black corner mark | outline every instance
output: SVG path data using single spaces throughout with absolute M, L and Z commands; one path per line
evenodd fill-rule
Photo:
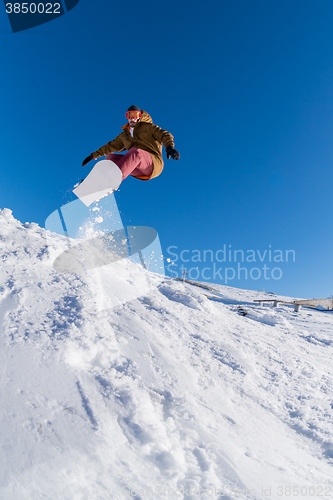
M 65 14 L 66 12 L 63 6 L 62 0 L 53 0 L 15 1 L 10 1 L 4 0 L 5 9 L 9 19 L 13 33 L 16 33 L 22 31 L 44 24 L 57 18 Z M 65 5 L 67 12 L 72 9 L 78 4 L 79 0 L 64 0 Z

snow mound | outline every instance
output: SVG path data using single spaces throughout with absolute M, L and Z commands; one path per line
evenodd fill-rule
M 32 223 L 23 224 L 15 219 L 9 209 L 0 210 L 0 326 L 0 419 L 1 429 L 0 476 L 0 498 L 6 500 L 64 499 L 148 499 L 181 497 L 192 499 L 204 497 L 254 499 L 281 498 L 281 489 L 288 497 L 289 488 L 302 488 L 302 498 L 318 498 L 333 491 L 331 468 L 333 461 L 332 402 L 333 394 L 332 343 L 333 316 L 317 311 L 294 313 L 292 308 L 249 307 L 254 292 L 219 287 L 221 294 L 243 300 L 247 315 L 241 316 L 235 304 L 208 300 L 204 289 L 147 271 L 141 284 L 135 278 L 139 265 L 125 260 L 104 267 L 108 286 L 99 284 L 92 288 L 89 276 L 55 272 L 52 261 L 66 248 L 67 240 Z M 109 294 L 116 297 L 121 293 L 129 297 L 135 283 L 140 293 L 133 298 L 100 310 L 95 305 Z
M 254 321 L 257 321 L 264 324 L 274 326 L 278 325 L 286 327 L 291 327 L 291 324 L 287 320 L 281 313 L 280 311 L 267 310 L 267 308 L 260 308 L 259 305 L 256 309 L 252 309 L 248 310 L 246 315 L 247 319 L 250 319 Z

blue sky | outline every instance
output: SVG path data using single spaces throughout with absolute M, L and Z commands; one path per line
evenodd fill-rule
M 237 262 L 218 262 L 216 252 L 228 249 L 266 253 L 265 261 L 245 262 L 249 277 L 229 280 L 227 285 L 306 297 L 326 297 L 333 294 L 332 227 L 333 38 L 332 33 L 333 5 L 330 1 L 305 1 L 229 0 L 188 3 L 175 1 L 112 2 L 81 0 L 73 10 L 56 20 L 39 27 L 12 34 L 4 7 L 0 16 L 2 141 L 0 207 L 10 208 L 17 219 L 44 225 L 47 217 L 59 207 L 75 199 L 71 191 L 74 184 L 90 171 L 92 164 L 84 169 L 80 165 L 86 156 L 116 136 L 125 122 L 124 114 L 129 105 L 136 104 L 150 113 L 155 123 L 171 132 L 181 156 L 179 161 L 167 160 L 162 175 L 148 182 L 127 178 L 115 196 L 124 224 L 151 226 L 157 230 L 165 257 L 176 259 L 167 249 L 177 254 L 176 271 L 180 272 L 181 254 L 186 258 L 210 249 L 214 260 L 182 262 L 193 277 L 204 281 L 202 270 L 216 282 L 225 283 L 225 267 L 237 269 Z M 268 262 L 268 250 L 295 250 L 295 262 Z M 249 278 L 252 268 L 262 269 L 265 263 L 270 270 L 259 279 Z M 282 277 L 274 280 L 270 274 L 274 267 L 281 269 Z M 213 272 L 221 268 L 221 278 Z

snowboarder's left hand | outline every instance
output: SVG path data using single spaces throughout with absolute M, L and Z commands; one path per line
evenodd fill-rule
M 86 157 L 82 163 L 82 165 L 83 167 L 87 165 L 90 161 L 94 159 L 91 153 L 88 157 Z
M 167 159 L 171 158 L 169 157 L 171 156 L 174 160 L 178 160 L 180 158 L 180 154 L 179 153 L 175 148 L 170 145 L 166 148 L 166 151 Z

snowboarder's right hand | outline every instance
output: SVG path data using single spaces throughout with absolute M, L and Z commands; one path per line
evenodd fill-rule
M 88 157 L 86 157 L 82 163 L 82 165 L 83 167 L 87 165 L 90 161 L 94 159 L 91 153 Z

